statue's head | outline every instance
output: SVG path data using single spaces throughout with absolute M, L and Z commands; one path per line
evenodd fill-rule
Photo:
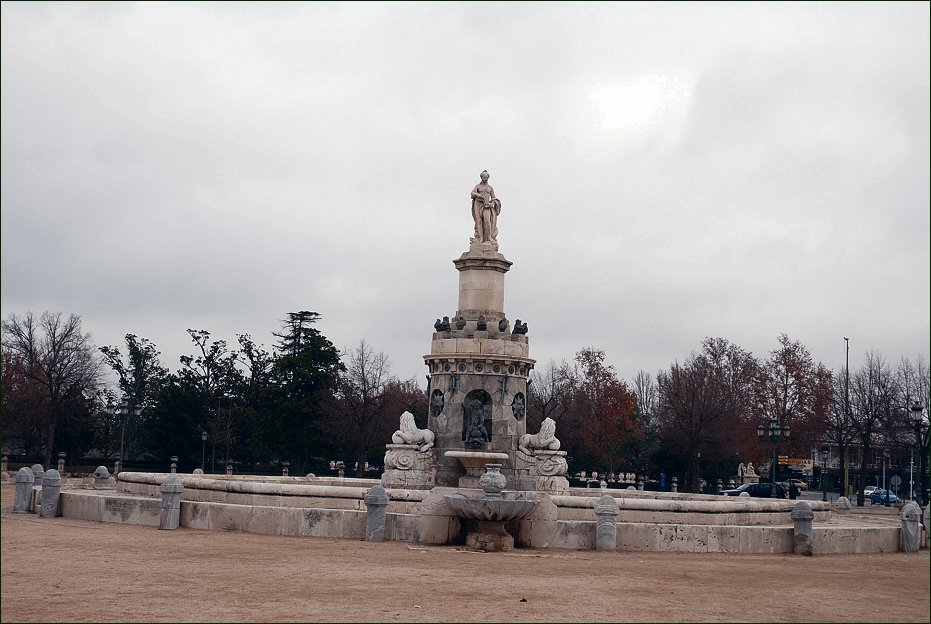
M 483 170 L 480 175 L 480 177 L 483 182 L 487 182 L 490 176 L 487 170 Z
M 407 433 L 413 433 L 416 429 L 416 425 L 414 417 L 410 412 L 406 411 L 400 416 L 400 428 L 402 432 Z
M 542 421 L 540 431 L 549 435 L 554 435 L 556 428 L 556 423 L 552 418 L 548 417 Z

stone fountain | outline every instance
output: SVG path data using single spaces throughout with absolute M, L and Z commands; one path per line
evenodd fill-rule
M 502 464 L 488 463 L 485 472 L 478 480 L 485 495 L 481 498 L 470 498 L 461 493 L 448 494 L 444 497 L 451 510 L 458 516 L 467 520 L 468 528 L 466 546 L 472 549 L 488 551 L 503 551 L 512 550 L 514 546 L 514 539 L 505 529 L 505 523 L 525 518 L 537 508 L 538 503 L 519 496 L 515 499 L 505 499 L 502 494 L 508 480 L 500 471 Z

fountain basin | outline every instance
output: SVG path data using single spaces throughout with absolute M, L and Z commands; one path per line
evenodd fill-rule
M 460 494 L 444 495 L 448 505 L 456 515 L 467 520 L 466 547 L 474 550 L 491 551 L 508 551 L 514 548 L 514 538 L 504 528 L 505 523 L 527 517 L 536 509 L 538 502 L 523 499 L 511 500 L 500 498 L 468 498 Z
M 457 516 L 470 519 L 488 522 L 507 522 L 522 519 L 531 514 L 538 506 L 538 502 L 523 499 L 513 500 L 508 500 L 501 498 L 468 498 L 460 494 L 452 494 L 444 496 L 448 505 Z

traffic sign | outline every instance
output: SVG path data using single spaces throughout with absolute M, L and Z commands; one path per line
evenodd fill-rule
M 890 477 L 889 481 L 893 488 L 897 488 L 901 485 L 902 481 L 901 477 L 898 475 L 894 475 Z

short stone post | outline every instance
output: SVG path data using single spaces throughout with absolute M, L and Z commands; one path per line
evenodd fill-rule
M 677 477 L 673 476 L 671 480 L 671 492 L 673 493 L 677 493 L 678 489 Z
M 16 487 L 14 495 L 14 500 L 13 513 L 27 513 L 32 495 L 33 486 L 35 478 L 33 472 L 28 468 L 23 467 L 16 473 Z
M 290 462 L 288 461 L 283 461 L 282 464 L 282 476 L 284 477 L 288 477 L 289 475 L 289 468 Z
M 42 479 L 44 475 L 44 467 L 40 464 L 35 464 L 31 467 L 34 477 L 34 485 L 41 486 L 42 484 Z
M 931 548 L 931 516 L 929 516 L 929 512 L 931 512 L 931 504 L 925 505 L 923 516 L 923 521 L 925 532 L 926 548 Z
M 228 462 L 226 465 L 226 475 L 228 476 L 232 476 L 233 472 L 233 466 L 232 462 Z
M 170 530 L 178 529 L 180 522 L 180 504 L 183 491 L 183 486 L 177 476 L 169 476 L 160 487 L 161 498 L 160 520 L 159 529 Z
M 637 482 L 637 490 L 640 491 L 644 491 L 644 482 L 642 478 L 642 476 Z
M 805 501 L 798 501 L 790 514 L 794 525 L 794 551 L 796 555 L 813 556 L 812 541 L 812 528 L 814 516 L 815 515 L 809 503 Z
M 844 517 L 849 516 L 851 505 L 847 497 L 841 495 L 837 500 L 835 504 L 835 509 L 838 516 Z
M 170 467 L 170 473 L 174 474 L 177 473 L 177 466 L 178 456 L 171 456 L 170 459 L 171 462 Z
M 366 506 L 366 541 L 370 541 L 379 542 L 384 540 L 386 523 L 387 509 L 389 498 L 387 491 L 380 485 L 369 489 L 364 496 L 364 502 Z
M 60 474 L 64 473 L 66 453 L 64 452 L 59 452 L 58 455 L 59 456 L 58 465 L 57 469 Z
M 118 459 L 114 463 L 113 475 L 117 475 L 120 473 L 121 469 L 121 463 Z
M 716 483 L 716 494 L 721 494 L 723 490 L 723 483 L 722 479 L 718 479 Z
M 595 505 L 594 510 L 597 520 L 596 526 L 595 549 L 599 551 L 614 551 L 617 547 L 617 534 L 616 517 L 619 512 L 618 506 L 614 497 L 609 495 L 604 495 L 598 499 Z
M 59 509 L 61 482 L 60 474 L 58 470 L 52 469 L 45 472 L 43 478 L 43 485 L 42 502 L 40 512 L 40 516 L 46 518 L 56 518 L 59 514 Z
M 106 485 L 110 476 L 109 472 L 105 466 L 102 465 L 97 467 L 93 475 L 94 479 L 94 485 Z
M 738 498 L 742 497 L 749 498 L 750 496 L 751 495 L 747 492 L 745 490 L 738 495 Z
M 920 549 L 921 543 L 921 509 L 919 505 L 912 500 L 904 505 L 900 513 L 901 522 L 900 537 L 900 550 L 907 552 L 916 552 Z
M 606 490 L 608 485 L 607 483 L 603 478 L 599 483 L 599 488 L 602 490 Z
M 0 460 L 0 472 L 7 472 L 8 468 L 8 457 L 4 455 Z
M 204 475 L 204 471 L 200 468 L 196 468 L 193 472 L 193 475 L 197 476 L 201 476 Z

